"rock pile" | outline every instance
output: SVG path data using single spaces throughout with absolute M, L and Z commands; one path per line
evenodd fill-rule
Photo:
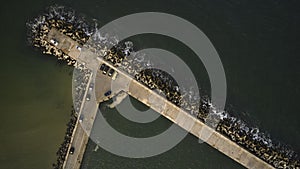
M 74 128 L 76 124 L 77 120 L 77 113 L 76 115 L 74 108 L 71 112 L 71 116 L 70 120 L 67 125 L 67 130 L 65 134 L 64 141 L 60 146 L 59 149 L 56 154 L 57 156 L 57 162 L 52 165 L 54 169 L 62 169 L 66 156 L 68 152 L 68 148 L 70 147 L 70 143 Z

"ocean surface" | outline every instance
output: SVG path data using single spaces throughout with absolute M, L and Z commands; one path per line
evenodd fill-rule
M 59 64 L 55 57 L 44 55 L 27 44 L 26 38 L 26 22 L 42 13 L 46 7 L 55 4 L 70 7 L 87 18 L 96 18 L 101 25 L 125 15 L 140 12 L 147 12 L 152 11 L 170 13 L 181 17 L 191 22 L 200 28 L 209 38 L 219 54 L 225 70 L 228 85 L 226 107 L 243 119 L 265 131 L 273 138 L 291 146 L 296 152 L 300 153 L 300 107 L 299 103 L 300 93 L 299 41 L 300 35 L 300 1 L 281 1 L 277 0 L 255 1 L 234 1 L 188 0 L 119 1 L 98 0 L 44 1 L 33 0 L 25 1 L 12 1 L 1 2 L 0 10 L 1 24 L 1 65 L 0 69 L 1 87 L 0 160 L 0 169 L 48 169 L 56 159 L 56 152 L 62 142 L 71 111 L 72 101 L 71 89 L 72 85 L 72 68 Z M 181 169 L 189 169 L 204 168 L 208 169 L 227 168 L 244 168 L 237 163 L 205 144 L 199 144 L 197 138 L 189 134 L 182 142 L 169 151 L 158 156 L 142 159 L 132 159 L 116 156 L 100 148 L 95 152 L 96 145 L 90 140 L 84 157 L 82 169 L 118 169 L 127 168 L 164 169 L 168 168 Z M 155 35 L 144 35 L 130 38 L 138 48 L 158 47 L 171 51 L 181 57 L 191 68 L 196 75 L 200 87 L 207 92 L 211 91 L 207 74 L 203 65 L 197 61 L 196 56 L 184 45 L 172 39 Z M 147 125 L 140 125 L 126 120 L 114 109 L 107 109 L 104 113 L 106 117 L 113 126 L 119 127 L 120 131 L 128 135 L 142 133 L 146 136 L 157 134 L 167 128 L 170 124 L 168 120 L 161 118 Z M 132 99 L 137 108 L 144 109 L 143 105 Z

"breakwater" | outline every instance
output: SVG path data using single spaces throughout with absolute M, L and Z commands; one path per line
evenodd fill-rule
M 55 28 L 61 32 L 68 36 L 77 42 L 82 45 L 87 42 L 88 38 L 92 33 L 92 29 L 86 22 L 84 18 L 76 16 L 75 15 L 74 11 L 61 6 L 51 6 L 42 14 L 33 20 L 28 21 L 26 25 L 28 29 L 27 33 L 28 35 L 28 42 L 35 47 L 39 48 L 44 54 L 56 56 L 59 62 L 63 61 L 70 66 L 74 66 L 77 70 L 76 72 L 79 74 L 76 79 L 74 79 L 75 92 L 77 92 L 76 96 L 79 98 L 74 98 L 74 107 L 72 107 L 71 113 L 70 120 L 67 125 L 67 129 L 65 135 L 63 143 L 60 146 L 56 154 L 57 158 L 56 162 L 51 166 L 56 169 L 62 169 L 66 158 L 76 123 L 78 119 L 78 114 L 81 104 L 83 98 L 83 94 L 91 71 L 83 65 L 78 63 L 62 51 L 56 48 L 55 43 L 60 43 L 58 42 L 49 43 L 46 38 L 51 29 L 51 28 Z
M 132 49 L 133 44 L 129 42 L 122 43 L 112 42 L 116 46 L 103 52 L 103 58 L 126 72 L 151 89 L 157 89 L 165 94 L 168 100 L 196 117 L 203 122 L 208 122 L 212 116 L 219 122 L 216 126 L 216 130 L 268 163 L 277 168 L 300 168 L 299 156 L 293 151 L 285 145 L 274 141 L 268 136 L 257 128 L 250 126 L 242 120 L 233 116 L 231 112 L 220 110 L 216 107 L 211 102 L 208 96 L 204 96 L 200 99 L 193 95 L 193 91 L 174 85 L 174 81 L 168 74 L 155 70 L 151 70 L 151 62 L 145 59 L 140 55 L 136 58 L 137 54 Z M 89 28 L 88 24 L 83 24 L 84 22 L 77 22 L 74 12 L 67 12 L 63 7 L 51 7 L 49 14 L 40 16 L 40 17 L 27 25 L 31 28 L 30 39 L 33 45 L 42 49 L 44 53 L 54 55 L 61 59 L 66 60 L 68 64 L 76 67 L 80 67 L 75 61 L 61 51 L 55 48 L 55 44 L 51 44 L 45 41 L 45 37 L 50 29 L 54 27 L 66 35 L 77 41 L 82 46 L 87 39 L 94 38 L 96 42 L 98 37 L 103 40 L 109 41 L 107 37 L 103 37 L 96 32 L 93 34 L 94 28 Z M 101 51 L 105 45 L 97 45 L 97 43 L 88 44 L 97 51 Z M 195 105 L 200 104 L 199 110 Z M 69 24 L 74 25 L 73 27 Z
M 56 43 L 60 43 L 54 40 L 53 43 L 49 43 L 46 38 L 51 28 L 55 28 L 61 32 L 68 36 L 75 41 L 82 45 L 86 43 L 93 32 L 93 29 L 87 22 L 83 17 L 76 16 L 74 11 L 61 6 L 50 6 L 44 13 L 32 20 L 27 22 L 27 26 L 28 30 L 27 32 L 28 36 L 28 42 L 35 47 L 41 49 L 44 54 L 52 55 L 56 56 L 60 60 L 64 60 L 69 65 L 77 67 L 77 61 L 71 58 L 61 50 L 60 50 L 55 47 Z

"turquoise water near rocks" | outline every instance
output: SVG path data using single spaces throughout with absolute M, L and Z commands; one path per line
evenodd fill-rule
M 35 169 L 51 168 L 51 164 L 55 161 L 55 153 L 62 142 L 72 103 L 70 67 L 58 66 L 55 57 L 45 56 L 26 45 L 26 21 L 40 14 L 46 7 L 55 3 L 73 8 L 80 13 L 85 14 L 87 18 L 95 18 L 102 24 L 130 13 L 152 11 L 167 12 L 185 18 L 199 27 L 210 39 L 220 55 L 226 73 L 228 89 L 227 107 L 233 107 L 236 111 L 238 115 L 256 124 L 262 129 L 269 132 L 272 137 L 292 146 L 295 151 L 300 152 L 299 98 L 300 94 L 299 87 L 300 78 L 299 63 L 299 8 L 299 2 L 271 1 L 256 2 L 250 1 L 229 1 L 223 2 L 207 1 L 157 1 L 93 1 L 44 1 L 31 0 L 27 1 L 10 1 L 2 2 L 0 9 L 0 14 L 2 22 L 0 29 L 2 39 L 0 43 L 2 64 L 0 69 L 1 85 L 1 95 L 0 154 L 1 168 L 8 169 L 22 168 Z M 180 144 L 171 150 L 159 156 L 143 159 L 129 159 L 116 156 L 100 148 L 97 152 L 93 152 L 95 145 L 90 141 L 82 168 L 154 168 L 242 168 L 241 166 L 205 144 L 198 144 L 198 140 L 192 136 L 187 136 Z M 204 68 L 184 45 L 167 38 L 154 36 L 133 37 L 134 43 L 141 48 L 152 47 L 159 47 L 170 50 L 182 57 L 199 76 L 200 86 L 205 89 L 209 90 L 209 81 Z M 134 125 L 123 119 L 111 110 L 109 116 L 118 123 L 130 125 Z M 160 119 L 155 127 L 163 129 L 169 122 L 164 119 Z M 136 133 L 135 128 L 128 127 L 127 133 Z

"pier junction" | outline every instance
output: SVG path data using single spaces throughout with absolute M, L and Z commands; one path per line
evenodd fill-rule
M 79 113 L 79 117 L 82 111 L 89 111 L 90 118 L 85 116 L 83 121 L 80 117 L 73 132 L 73 133 L 69 149 L 75 146 L 75 150 L 72 155 L 67 154 L 64 166 L 65 169 L 81 168 L 80 166 L 89 136 L 91 132 L 94 120 L 96 116 L 99 103 L 109 99 L 113 96 L 121 92 L 125 92 L 151 108 L 182 128 L 185 129 L 197 137 L 202 140 L 206 140 L 206 143 L 223 153 L 247 168 L 274 168 L 268 164 L 243 148 L 197 119 L 175 105 L 174 104 L 139 82 L 126 73 L 120 70 L 109 62 L 102 59 L 89 50 L 84 48 L 79 44 L 67 36 L 61 33 L 55 29 L 51 29 L 47 38 L 50 43 L 55 43 L 53 40 L 57 41 L 56 47 L 78 62 L 85 65 L 90 71 L 88 80 L 81 104 Z M 99 67 L 102 63 L 108 66 L 118 74 L 115 80 L 113 80 L 108 76 L 103 74 Z M 118 87 L 107 97 L 105 96 L 105 92 L 109 91 L 111 86 L 112 81 Z M 95 85 L 100 87 L 95 88 L 91 86 L 93 77 L 95 80 Z M 97 72 L 97 74 L 93 74 L 93 72 Z M 88 94 L 90 98 L 86 98 Z M 78 123 L 86 123 L 83 125 Z M 93 69 L 98 68 L 97 71 Z

